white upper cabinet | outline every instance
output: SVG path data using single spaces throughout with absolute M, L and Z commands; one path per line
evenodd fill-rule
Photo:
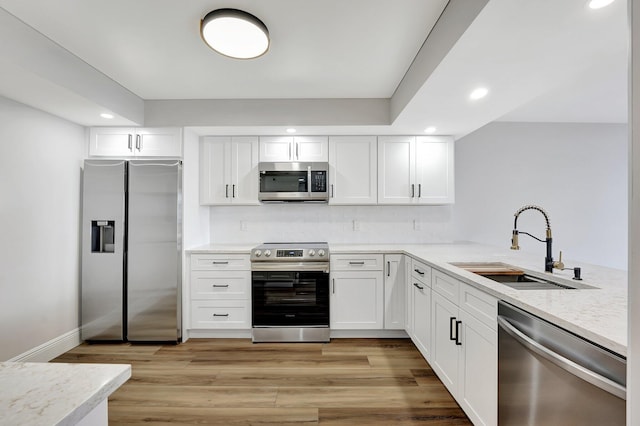
M 180 128 L 129 128 L 107 127 L 95 127 L 90 129 L 89 142 L 89 156 L 120 157 L 182 157 L 182 132 Z
M 452 138 L 446 137 L 424 136 L 418 136 L 416 139 L 416 167 L 417 199 L 420 204 L 449 204 L 454 202 L 454 143 Z
M 265 136 L 260 138 L 260 148 L 259 161 L 264 162 L 287 162 L 291 161 L 312 162 L 328 162 L 328 136 Z
M 378 138 L 378 203 L 383 204 L 448 204 L 454 202 L 454 146 L 452 137 L 434 136 L 387 136 Z
M 329 204 L 340 205 L 361 205 L 377 203 L 377 138 L 373 136 L 329 136 L 329 143 Z
M 204 137 L 200 144 L 200 204 L 213 205 L 258 205 L 258 137 L 232 137 L 224 136 L 222 137 Z
M 381 204 L 412 204 L 415 193 L 415 137 L 411 136 L 387 136 L 378 138 L 378 202 Z

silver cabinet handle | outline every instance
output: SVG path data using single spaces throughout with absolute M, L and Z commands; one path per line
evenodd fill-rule
M 523 345 L 543 358 L 570 373 L 615 396 L 622 399 L 626 400 L 626 390 L 623 386 L 572 361 L 544 346 L 529 337 L 512 325 L 507 319 L 502 316 L 497 317 L 498 326 Z
M 227 284 L 223 285 L 213 284 L 212 286 L 215 288 L 227 288 L 230 286 Z
M 366 263 L 363 261 L 350 261 L 349 264 L 352 265 L 363 265 Z
M 335 279 L 332 279 L 332 294 L 335 294 Z
M 415 196 L 415 184 L 411 184 L 411 198 L 414 198 Z
M 132 150 L 132 136 L 130 133 L 128 136 L 128 148 L 131 152 Z
M 212 261 L 212 264 L 215 265 L 225 265 L 230 263 L 227 261 Z
M 334 198 L 334 184 L 331 184 L 331 198 Z
M 214 312 L 213 317 L 228 317 L 229 315 L 228 313 L 224 314 L 217 314 L 215 313 Z
M 296 160 L 299 159 L 299 143 L 296 142 L 295 145 Z
M 390 277 L 391 268 L 390 261 L 387 261 L 387 277 Z
M 292 141 L 289 145 L 289 159 L 293 159 L 292 156 L 292 146 L 293 142 Z
M 417 283 L 413 283 L 414 286 L 421 290 L 425 289 L 424 288 L 424 287 L 421 286 Z
M 225 186 L 225 198 L 229 198 L 228 193 L 229 186 L 227 183 Z
M 425 274 L 425 273 L 416 268 L 417 269 L 414 269 L 415 272 L 422 276 Z
M 421 184 L 418 184 L 418 198 L 421 198 Z
M 234 183 L 232 186 L 232 198 L 235 198 L 235 189 L 236 185 Z
M 142 147 L 141 136 L 142 135 L 138 135 L 140 134 L 136 135 L 136 149 L 140 152 Z

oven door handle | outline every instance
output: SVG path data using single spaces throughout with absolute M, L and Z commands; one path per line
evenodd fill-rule
M 252 262 L 251 267 L 251 271 L 257 271 L 300 272 L 315 271 L 320 272 L 329 273 L 329 262 Z

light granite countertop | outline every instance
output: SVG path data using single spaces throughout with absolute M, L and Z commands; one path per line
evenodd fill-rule
M 131 377 L 131 366 L 127 364 L 74 364 L 50 363 L 0 362 L 0 425 L 28 425 L 32 426 L 43 425 L 75 425 Z
M 544 273 L 544 247 L 541 247 L 539 255 L 474 243 L 462 242 L 446 244 L 329 244 L 331 254 L 360 252 L 365 253 L 401 253 L 406 254 L 483 291 L 517 306 L 621 355 L 626 356 L 627 350 L 627 271 L 564 260 L 566 267 L 581 266 L 583 280 L 578 283 L 596 287 L 592 289 L 560 290 L 517 290 L 449 264 L 453 262 L 504 262 L 532 272 Z M 247 254 L 258 244 L 248 245 L 207 245 L 186 251 L 194 253 L 234 252 Z M 553 272 L 554 279 L 566 280 L 568 284 L 573 283 L 573 270 Z

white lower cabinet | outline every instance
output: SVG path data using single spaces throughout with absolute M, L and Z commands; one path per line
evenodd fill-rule
M 432 269 L 417 260 L 412 259 L 408 272 L 409 279 L 408 288 L 410 304 L 409 309 L 410 313 L 409 322 L 410 326 L 408 332 L 417 348 L 428 361 L 431 359 L 431 336 L 432 332 L 431 321 L 431 279 Z
M 192 254 L 190 261 L 190 277 L 189 281 L 190 289 L 190 323 L 189 328 L 196 330 L 251 329 L 251 277 L 249 255 L 229 253 L 217 253 L 215 254 Z
M 382 265 L 384 260 L 382 255 L 331 255 L 330 310 L 330 328 L 337 330 L 375 329 L 382 329 L 384 325 L 384 285 Z
M 497 300 L 489 295 L 438 271 L 433 271 L 432 320 L 433 333 L 432 340 L 432 356 L 430 362 L 433 369 L 475 425 L 497 425 L 497 330 L 496 326 Z
M 401 254 L 385 254 L 384 257 L 384 326 L 385 329 L 399 330 L 405 330 L 405 312 L 406 288 L 405 269 L 404 265 L 405 261 L 405 256 Z

